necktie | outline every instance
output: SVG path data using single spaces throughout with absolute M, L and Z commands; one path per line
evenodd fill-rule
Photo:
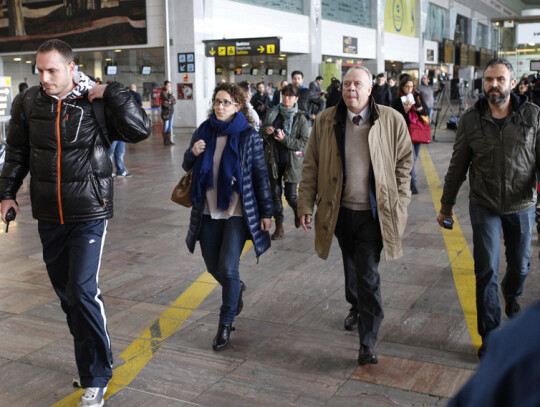
M 352 120 L 354 124 L 358 126 L 359 125 L 362 118 L 361 119 L 361 115 L 357 115 L 355 116 L 354 116 Z

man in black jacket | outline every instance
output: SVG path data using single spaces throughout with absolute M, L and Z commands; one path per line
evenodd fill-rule
M 384 73 L 379 73 L 376 78 L 376 82 L 372 89 L 372 96 L 375 102 L 380 105 L 391 106 L 392 102 L 392 96 L 391 92 L 390 87 L 386 82 L 386 78 Z
M 257 85 L 257 93 L 251 97 L 251 103 L 253 107 L 256 111 L 259 117 L 260 122 L 264 121 L 268 109 L 272 106 L 269 97 L 265 91 L 265 86 L 263 82 L 259 82 Z
M 517 83 L 512 65 L 506 59 L 496 58 L 488 62 L 483 74 L 484 95 L 474 106 L 461 116 L 442 194 L 440 211 L 437 220 L 441 227 L 449 227 L 453 222 L 453 210 L 460 187 L 468 174 L 470 184 L 469 201 L 469 210 L 473 239 L 474 270 L 476 281 L 477 330 L 482 338 L 482 344 L 478 351 L 479 358 L 484 355 L 490 334 L 498 330 L 502 323 L 502 312 L 498 287 L 498 276 L 500 265 L 501 230 L 503 234 L 507 267 L 501 283 L 501 289 L 505 302 L 505 312 L 509 319 L 519 314 L 521 307 L 518 300 L 523 292 L 525 281 L 530 270 L 530 256 L 532 232 L 534 224 L 537 193 L 536 173 L 540 163 L 540 108 L 527 101 L 527 97 L 511 92 Z
M 92 104 L 98 97 L 103 99 L 105 120 L 110 137 L 127 142 L 139 142 L 151 134 L 151 123 L 144 111 L 127 91 L 118 83 L 97 86 L 88 76 L 76 71 L 71 47 L 62 40 L 45 41 L 37 50 L 36 62 L 41 84 L 39 89 L 30 89 L 15 104 L 7 140 L 8 146 L 5 165 L 0 176 L 1 219 L 6 223 L 6 214 L 11 209 L 19 213 L 16 195 L 27 173 L 31 174 L 30 186 L 33 217 L 38 220 L 38 229 L 43 248 L 43 257 L 52 285 L 60 299 L 62 308 L 66 314 L 69 328 L 74 338 L 75 353 L 83 394 L 79 403 L 79 407 L 99 407 L 103 405 L 103 395 L 112 376 L 112 356 L 103 301 L 98 284 L 98 276 L 108 219 L 113 216 L 113 198 L 112 166 L 107 153 L 108 141 L 101 132 L 100 122 L 96 118 Z
M 303 85 L 304 76 L 301 71 L 292 71 L 292 82 L 295 87 L 298 88 L 298 109 L 303 111 L 307 113 L 311 121 L 313 121 L 318 113 L 322 112 L 325 108 L 325 102 L 317 93 L 312 91 Z

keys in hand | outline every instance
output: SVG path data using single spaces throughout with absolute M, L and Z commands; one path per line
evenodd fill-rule
M 16 213 L 14 208 L 10 208 L 7 212 L 5 218 L 6 222 L 6 228 L 5 233 L 8 233 L 9 227 L 9 223 L 14 220 L 15 220 L 16 216 Z

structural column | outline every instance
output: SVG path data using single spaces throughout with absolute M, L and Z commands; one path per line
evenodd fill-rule
M 168 0 L 169 37 L 165 39 L 168 50 L 169 65 L 164 72 L 169 72 L 169 77 L 163 78 L 171 81 L 174 95 L 178 100 L 178 84 L 193 90 L 192 94 L 184 92 L 185 99 L 179 99 L 175 107 L 174 122 L 174 127 L 196 127 L 207 118 L 209 100 L 215 87 L 215 63 L 213 58 L 206 58 L 203 40 L 212 37 L 213 5 L 215 0 Z M 178 54 L 193 54 L 195 72 L 179 72 Z M 186 60 L 186 64 L 191 62 Z
M 376 35 L 376 72 L 372 73 L 377 76 L 378 73 L 385 72 L 385 61 L 384 40 L 384 36 L 385 32 L 384 28 L 385 10 L 386 4 L 385 0 L 373 0 L 372 4 L 376 5 L 374 12 L 373 20 L 375 21 Z
M 322 39 L 321 34 L 322 12 L 322 4 L 321 0 L 304 0 L 304 12 L 309 18 L 309 39 L 310 53 L 298 55 L 288 57 L 287 64 L 287 69 L 289 74 L 296 70 L 302 71 L 304 75 L 304 85 L 308 86 L 308 83 L 314 80 L 320 73 L 320 67 L 322 60 Z

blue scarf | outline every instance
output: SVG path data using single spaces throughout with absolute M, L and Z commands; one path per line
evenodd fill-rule
M 222 155 L 220 164 L 217 187 L 217 208 L 223 211 L 227 210 L 232 200 L 232 192 L 234 191 L 241 195 L 242 187 L 242 181 L 240 164 L 239 145 L 240 134 L 251 127 L 243 112 L 239 111 L 235 116 L 232 121 L 228 122 L 219 121 L 213 112 L 209 119 L 202 123 L 198 130 L 199 139 L 203 139 L 206 144 L 205 151 L 197 157 L 193 169 L 192 192 L 192 201 L 196 201 L 206 194 L 206 191 L 214 188 L 213 171 L 213 162 L 216 145 L 217 135 L 227 135 L 228 139 Z

